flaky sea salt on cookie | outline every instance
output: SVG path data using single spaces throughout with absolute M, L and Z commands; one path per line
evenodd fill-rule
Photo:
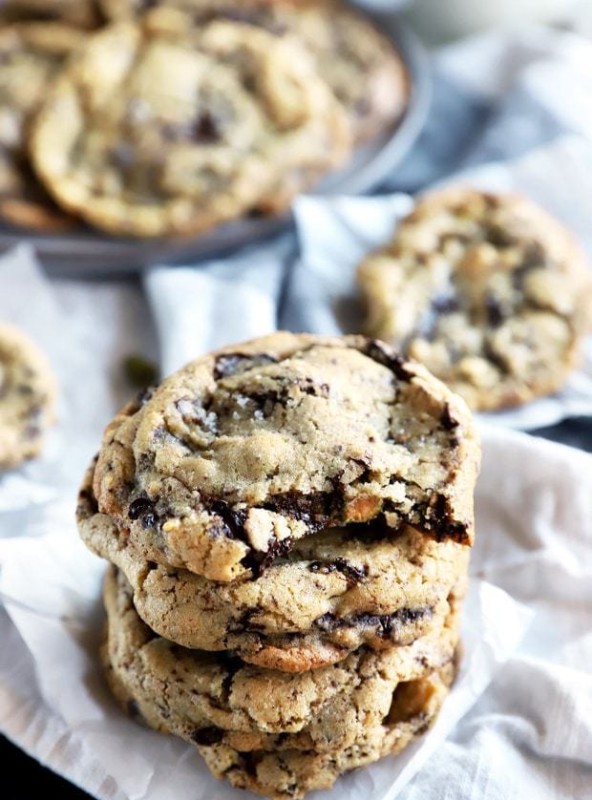
M 212 580 L 227 581 L 256 573 L 290 550 L 296 540 L 324 529 L 377 520 L 396 531 L 406 522 L 433 538 L 470 544 L 473 537 L 473 493 L 479 461 L 479 447 L 471 415 L 464 402 L 419 364 L 405 361 L 386 345 L 361 337 L 332 338 L 301 334 L 279 333 L 203 356 L 170 377 L 140 402 L 124 408 L 106 430 L 95 471 L 94 488 L 98 512 L 106 514 L 146 559 L 194 572 Z
M 582 337 L 592 325 L 592 269 L 568 231 L 557 221 L 525 197 L 482 192 L 464 187 L 427 194 L 419 201 L 414 211 L 398 225 L 391 243 L 367 258 L 359 268 L 358 281 L 367 312 L 366 331 L 387 340 L 427 366 L 430 371 L 463 396 L 473 409 L 488 410 L 517 405 L 562 387 L 579 358 Z

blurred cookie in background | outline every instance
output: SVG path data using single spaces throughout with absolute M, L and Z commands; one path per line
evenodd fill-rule
M 49 89 L 33 126 L 30 150 L 35 171 L 60 205 L 105 231 L 119 235 L 160 236 L 200 233 L 242 215 L 263 202 L 278 210 L 285 208 L 296 192 L 304 190 L 323 172 L 344 162 L 350 150 L 344 113 L 321 79 L 315 77 L 313 64 L 297 42 L 280 40 L 263 30 L 222 20 L 185 33 L 158 28 L 145 21 L 117 23 L 89 37 L 85 45 L 69 61 Z
M 367 313 L 365 331 L 401 347 L 408 356 L 419 360 L 477 410 L 492 410 L 514 406 L 560 389 L 579 360 L 581 340 L 592 324 L 592 274 L 585 256 L 566 229 L 559 222 L 524 196 L 489 193 L 462 187 L 435 192 L 420 199 L 414 211 L 399 224 L 389 245 L 370 256 L 359 266 L 358 281 Z
M 26 21 L 59 21 L 65 24 L 80 28 L 91 30 L 99 26 L 104 19 L 95 0 L 4 0 L 0 13 L 0 20 L 5 22 Z
M 12 468 L 39 454 L 47 428 L 55 421 L 56 384 L 49 364 L 45 356 L 27 336 L 14 326 L 0 322 L 0 469 Z
M 407 71 L 392 42 L 380 33 L 368 17 L 339 0 L 188 0 L 164 0 L 148 3 L 143 0 L 101 0 L 106 17 L 117 20 L 139 15 L 148 10 L 168 13 L 168 24 L 172 18 L 171 12 L 177 12 L 179 31 L 186 29 L 188 15 L 197 25 L 215 19 L 227 19 L 261 27 L 276 35 L 297 37 L 314 57 L 318 76 L 328 85 L 346 112 L 352 135 L 356 143 L 363 142 L 388 128 L 402 116 L 408 102 L 409 90 Z
M 83 40 L 84 34 L 73 28 L 56 23 L 16 23 L 0 29 L 0 58 L 2 62 L 0 73 L 0 216 L 9 223 L 47 232 L 66 230 L 76 223 L 54 203 L 35 177 L 28 162 L 26 143 L 31 119 L 44 99 L 49 83 L 65 59 Z

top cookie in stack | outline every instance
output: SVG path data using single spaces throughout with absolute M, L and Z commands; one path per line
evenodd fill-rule
M 154 237 L 201 233 L 230 220 L 253 214 L 281 214 L 295 196 L 313 186 L 324 174 L 345 164 L 356 144 L 390 128 L 403 115 L 408 93 L 406 68 L 390 42 L 362 15 L 333 0 L 318 3 L 258 0 L 167 0 L 151 4 L 105 1 L 100 12 L 94 4 L 56 2 L 43 8 L 33 0 L 13 2 L 4 10 L 0 27 L 0 45 L 6 53 L 11 81 L 0 108 L 11 126 L 0 132 L 6 165 L 0 179 L 0 213 L 10 222 L 45 230 L 58 230 L 82 220 L 109 234 Z M 33 74 L 35 91 L 22 90 Z
M 79 532 L 89 548 L 113 564 L 104 590 L 109 622 L 104 656 L 110 684 L 119 700 L 153 726 L 196 743 L 214 774 L 274 797 L 300 797 L 307 790 L 331 785 L 340 773 L 400 749 L 433 721 L 453 676 L 459 605 L 464 592 L 469 554 L 474 532 L 473 495 L 480 450 L 467 405 L 419 365 L 405 361 L 386 345 L 363 337 L 336 338 L 279 333 L 200 357 L 122 410 L 106 430 L 100 452 L 84 480 L 78 511 Z M 264 690 L 292 698 L 272 712 Z M 348 722 L 339 709 L 361 705 L 363 715 Z M 390 712 L 407 692 L 415 698 L 404 711 Z M 333 721 L 345 719 L 339 734 Z M 286 762 L 293 780 L 286 785 Z

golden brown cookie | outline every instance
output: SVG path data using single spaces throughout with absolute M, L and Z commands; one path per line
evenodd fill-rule
M 52 371 L 44 354 L 18 328 L 0 322 L 0 469 L 14 468 L 24 461 L 35 457 L 40 452 L 47 427 L 54 422 L 56 389 Z
M 65 230 L 75 225 L 72 218 L 60 210 L 36 179 L 29 165 L 26 144 L 31 120 L 45 97 L 48 85 L 61 66 L 64 60 L 83 40 L 83 34 L 73 28 L 55 23 L 35 23 L 31 22 L 0 28 L 0 58 L 3 66 L 0 72 L 0 217 L 11 224 L 48 232 Z
M 217 583 L 185 570 L 149 562 L 106 515 L 97 513 L 92 487 L 92 468 L 80 493 L 77 518 L 80 535 L 89 548 L 121 569 L 132 587 L 135 610 L 155 632 L 183 646 L 211 651 L 233 650 L 245 662 L 296 673 L 341 660 L 362 645 L 378 650 L 404 645 L 440 626 L 449 609 L 449 597 L 452 590 L 459 599 L 467 569 L 470 549 L 453 541 L 438 542 L 407 526 L 397 532 L 368 525 L 352 526 L 315 533 L 297 541 L 291 550 L 259 574 L 229 583 Z
M 394 344 L 411 358 L 416 358 L 477 410 L 490 410 L 516 405 L 560 389 L 577 363 L 582 337 L 592 324 L 592 268 L 568 231 L 556 220 L 525 197 L 490 193 L 459 187 L 421 197 L 414 211 L 398 225 L 391 243 L 367 258 L 359 268 L 358 279 L 367 314 L 366 331 Z
M 417 363 L 405 361 L 385 344 L 362 337 L 337 338 L 280 332 L 203 356 L 168 378 L 139 402 L 123 409 L 106 429 L 95 473 L 94 490 L 100 512 L 108 515 L 147 560 L 188 570 L 220 582 L 251 576 L 288 553 L 298 539 L 327 528 L 374 522 L 396 533 L 405 522 L 435 539 L 471 544 L 473 536 L 473 493 L 479 459 L 478 439 L 470 413 L 463 401 Z
M 60 204 L 99 228 L 112 233 L 139 236 L 162 236 L 203 232 L 245 213 L 277 189 L 273 203 L 275 210 L 286 207 L 294 193 L 347 156 L 349 145 L 344 114 L 322 81 L 315 77 L 312 63 L 297 43 L 280 40 L 263 30 L 230 22 L 217 22 L 183 34 L 156 29 L 147 22 L 115 24 L 90 37 L 85 46 L 68 63 L 47 94 L 32 131 L 31 154 L 36 172 Z
M 180 32 L 190 24 L 199 26 L 214 19 L 227 19 L 257 26 L 279 36 L 296 37 L 314 57 L 318 75 L 326 82 L 345 111 L 354 141 L 359 143 L 391 127 L 403 115 L 408 101 L 409 83 L 406 67 L 392 43 L 360 12 L 337 0 L 162 0 L 155 2 L 140 0 L 102 0 L 105 13 L 109 18 L 120 20 L 140 15 L 155 8 L 162 24 L 174 24 Z

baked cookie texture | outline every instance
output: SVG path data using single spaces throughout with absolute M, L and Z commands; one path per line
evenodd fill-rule
M 245 662 L 286 671 L 301 672 L 340 660 L 363 645 L 376 650 L 409 643 L 439 626 L 450 610 L 449 599 L 452 590 L 459 599 L 468 566 L 469 548 L 452 541 L 437 542 L 407 525 L 399 531 L 373 530 L 372 525 L 330 530 L 313 534 L 297 541 L 290 551 L 277 559 L 259 575 L 227 583 L 216 583 L 188 571 L 147 561 L 107 515 L 96 513 L 96 501 L 92 493 L 92 470 L 90 470 L 79 500 L 78 523 L 81 537 L 92 551 L 119 567 L 131 585 L 136 612 L 153 631 L 185 647 L 211 651 L 232 650 Z
M 388 38 L 379 32 L 371 21 L 350 6 L 337 0 L 194 0 L 163 0 L 150 6 L 150 13 L 155 23 L 181 31 L 191 24 L 200 26 L 214 19 L 226 19 L 259 27 L 278 36 L 298 39 L 313 57 L 318 75 L 328 85 L 346 113 L 350 131 L 355 142 L 360 143 L 392 127 L 404 113 L 409 97 L 409 82 L 405 65 Z M 114 20 L 138 16 L 147 10 L 146 2 L 103 0 L 105 14 Z
M 297 42 L 282 40 L 263 30 L 221 20 L 182 34 L 153 26 L 147 18 L 142 22 L 123 22 L 108 27 L 89 37 L 84 47 L 70 59 L 48 91 L 32 128 L 30 150 L 35 171 L 60 205 L 102 229 L 117 234 L 156 236 L 199 233 L 248 212 L 267 197 L 277 212 L 287 206 L 294 195 L 322 173 L 344 161 L 350 149 L 345 114 L 321 79 L 315 77 L 313 64 Z
M 31 120 L 44 99 L 47 85 L 70 53 L 84 40 L 84 34 L 72 27 L 52 22 L 39 23 L 30 22 L 0 27 L 0 57 L 2 64 L 0 75 L 0 217 L 13 224 L 48 232 L 64 230 L 72 226 L 73 220 L 59 209 L 36 179 L 29 165 L 26 146 Z
M 106 430 L 94 474 L 94 490 L 98 511 L 111 517 L 118 529 L 149 561 L 186 569 L 211 580 L 227 581 L 256 574 L 292 548 L 296 541 L 320 530 L 374 520 L 396 531 L 405 522 L 437 540 L 470 543 L 473 537 L 473 490 L 478 467 L 479 445 L 468 407 L 421 365 L 403 360 L 385 344 L 362 337 L 327 338 L 304 334 L 278 333 L 199 358 L 118 414 Z
M 592 324 L 592 271 L 578 245 L 558 221 L 523 196 L 482 192 L 465 186 L 428 194 L 419 200 L 414 211 L 400 223 L 390 244 L 367 258 L 359 267 L 358 282 L 367 313 L 366 331 L 396 345 L 409 357 L 420 361 L 433 373 L 464 398 L 473 409 L 492 410 L 516 405 L 560 389 L 578 360 L 581 340 Z
M 16 327 L 0 322 L 0 470 L 17 467 L 20 463 L 39 455 L 47 428 L 55 421 L 56 385 L 51 368 L 45 356 L 27 336 Z
M 76 513 L 80 536 L 90 550 L 110 562 L 103 590 L 108 623 L 101 654 L 108 685 L 120 705 L 132 716 L 158 731 L 174 735 L 197 747 L 213 775 L 271 798 L 302 798 L 308 791 L 330 787 L 342 774 L 400 750 L 431 727 L 447 694 L 456 670 L 461 604 L 466 590 L 469 555 L 473 538 L 473 492 L 479 464 L 479 442 L 467 405 L 418 363 L 406 360 L 385 343 L 361 336 L 331 337 L 280 332 L 201 356 L 126 406 L 106 429 L 99 453 L 85 473 Z
M 236 658 L 226 660 L 182 648 L 156 636 L 140 619 L 133 605 L 131 588 L 121 573 L 112 567 L 106 575 L 104 597 L 108 616 L 107 639 L 102 651 L 107 679 L 116 698 L 127 712 L 154 728 L 178 736 L 197 746 L 214 775 L 272 798 L 299 798 L 312 789 L 330 787 L 340 774 L 403 748 L 431 725 L 447 693 L 455 671 L 454 661 L 459 619 L 453 610 L 437 634 L 430 634 L 405 647 L 397 647 L 375 654 L 362 648 L 339 665 L 294 675 L 242 665 Z

